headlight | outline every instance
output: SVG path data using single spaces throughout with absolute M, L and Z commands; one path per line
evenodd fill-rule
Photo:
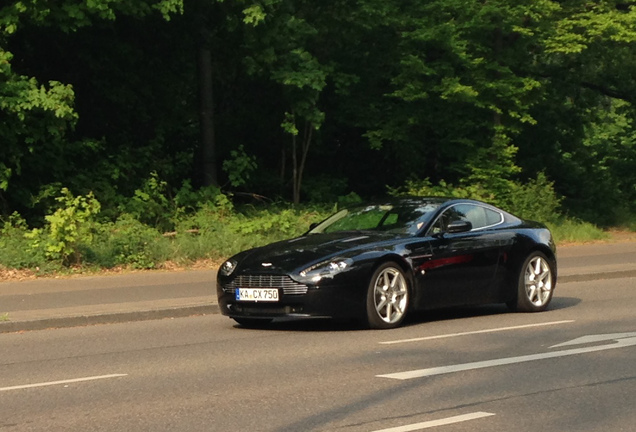
M 313 282 L 317 282 L 324 278 L 331 278 L 337 274 L 346 270 L 353 264 L 353 260 L 349 258 L 336 258 L 336 259 L 324 261 L 316 264 L 301 271 L 300 274 L 301 277 L 310 279 Z
M 221 266 L 219 271 L 221 275 L 226 276 L 228 276 L 232 274 L 235 269 L 237 264 L 237 260 L 226 260 Z

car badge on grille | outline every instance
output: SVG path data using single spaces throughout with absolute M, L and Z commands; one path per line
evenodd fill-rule
M 271 267 L 272 265 L 272 263 L 265 262 L 261 264 L 263 267 Z

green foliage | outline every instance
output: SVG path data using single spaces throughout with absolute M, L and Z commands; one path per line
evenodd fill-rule
M 363 200 L 358 194 L 354 192 L 350 192 L 349 194 L 345 195 L 339 196 L 337 200 L 338 207 L 343 207 L 352 206 L 352 205 L 361 203 Z
M 123 214 L 114 222 L 101 223 L 91 219 L 84 221 L 84 229 L 92 233 L 75 244 L 74 263 L 78 268 L 112 268 L 117 267 L 141 269 L 159 268 L 168 260 L 184 265 L 200 259 L 220 260 L 243 250 L 300 235 L 308 230 L 310 223 L 321 221 L 331 213 L 332 209 L 315 206 L 302 208 L 282 205 L 265 208 L 244 207 L 240 212 L 234 208 L 224 195 L 220 194 L 195 212 L 183 217 L 177 224 L 177 232 L 165 235 L 156 229 L 137 220 L 131 214 Z M 44 247 L 33 248 L 33 232 L 19 215 L 15 214 L 5 220 L 0 233 L 0 267 L 37 269 L 39 273 L 64 270 L 57 255 L 48 253 Z M 607 234 L 591 224 L 568 218 L 559 217 L 548 223 L 558 242 L 588 241 L 607 238 Z M 531 186 L 526 192 L 540 199 L 545 190 L 545 179 L 537 179 L 534 190 Z M 449 185 L 432 186 L 421 181 L 420 187 L 428 193 L 450 191 Z M 79 205 L 67 195 L 63 201 L 66 208 Z M 43 246 L 50 235 L 46 228 L 39 233 Z
M 197 56 L 191 54 L 203 49 L 211 52 L 216 153 L 223 171 L 220 183 L 277 199 L 292 194 L 294 202 L 331 203 L 379 195 L 386 185 L 397 190 L 410 178 L 431 180 L 411 187 L 432 193 L 481 198 L 533 219 L 549 220 L 560 211 L 604 226 L 630 223 L 636 210 L 636 155 L 634 127 L 636 8 L 629 3 L 604 0 L 593 2 L 559 2 L 552 0 L 494 0 L 486 2 L 435 0 L 405 4 L 394 0 L 329 1 L 287 0 L 190 2 L 185 8 L 183 0 L 106 0 L 74 1 L 5 0 L 0 9 L 0 216 L 20 212 L 33 228 L 46 225 L 30 240 L 48 244 L 51 222 L 43 218 L 58 209 L 47 194 L 64 186 L 85 198 L 91 190 L 103 205 L 102 221 L 116 221 L 124 213 L 159 232 L 178 231 L 170 244 L 180 241 L 179 224 L 204 208 L 221 218 L 238 212 L 217 189 L 198 190 L 203 174 L 192 168 L 202 158 Z M 61 245 L 74 242 L 63 240 L 47 252 L 68 263 L 78 255 Z M 18 263 L 32 260 L 26 256 L 10 258 Z
M 536 178 L 524 183 L 509 181 L 505 183 L 496 183 L 497 188 L 493 190 L 491 184 L 484 184 L 470 180 L 465 180 L 457 186 L 441 181 L 435 186 L 428 179 L 407 181 L 402 188 L 389 189 L 389 194 L 397 196 L 440 196 L 444 197 L 477 199 L 500 207 L 520 217 L 546 223 L 556 221 L 561 217 L 560 208 L 561 199 L 557 195 L 554 189 L 554 183 L 549 181 L 543 173 L 539 173 Z
M 77 121 L 77 115 L 73 109 L 74 94 L 72 86 L 55 81 L 49 81 L 47 85 L 40 84 L 35 78 L 28 78 L 14 73 L 10 65 L 13 55 L 0 45 L 0 110 L 3 120 L 0 124 L 0 136 L 3 144 L 0 148 L 0 192 L 8 189 L 11 178 L 21 173 L 24 159 L 30 154 L 38 150 L 61 147 L 67 130 Z
M 189 180 L 185 180 L 180 188 L 175 195 L 174 200 L 174 204 L 178 210 L 178 214 L 190 214 L 208 203 L 214 202 L 218 203 L 223 202 L 223 204 L 231 207 L 231 203 L 226 196 L 220 197 L 222 193 L 219 187 L 213 186 L 204 187 L 197 190 L 193 188 Z
M 595 45 L 600 43 L 629 44 L 636 41 L 636 30 L 633 25 L 636 18 L 636 9 L 632 6 L 618 8 L 615 1 L 601 1 L 592 4 L 582 5 L 569 10 L 564 8 L 562 12 L 564 16 L 556 25 L 552 37 L 548 38 L 545 43 L 547 49 L 551 52 L 565 54 L 579 54 L 588 49 L 593 49 Z
M 169 258 L 169 240 L 163 236 L 157 229 L 149 226 L 137 220 L 131 215 L 123 214 L 113 223 L 102 224 L 93 242 L 85 245 L 86 263 L 108 268 L 119 266 L 141 269 L 149 269 L 154 268 Z
M 335 202 L 339 201 L 339 197 L 345 195 L 348 189 L 347 184 L 348 183 L 346 178 L 335 178 L 331 176 L 318 176 L 318 175 L 308 179 L 304 183 L 304 194 L 309 202 L 318 204 L 322 203 Z
M 257 25 L 265 19 L 266 14 L 261 5 L 255 4 L 243 10 L 244 18 L 243 20 L 245 24 Z
M 44 228 L 36 228 L 24 235 L 31 240 L 31 249 L 42 249 L 46 257 L 53 261 L 57 261 L 63 264 L 81 263 L 81 244 L 91 244 L 93 235 L 91 224 L 101 208 L 100 204 L 91 193 L 85 196 L 74 196 L 68 189 L 63 188 L 60 195 L 56 200 L 60 206 L 53 214 L 45 216 L 46 224 Z
M 456 186 L 448 183 L 442 180 L 434 186 L 428 178 L 423 180 L 407 180 L 404 186 L 396 188 L 389 188 L 388 193 L 393 196 L 429 196 L 455 198 L 468 198 L 481 200 L 487 202 L 494 203 L 495 198 L 493 194 L 485 189 L 484 187 L 478 184 L 473 184 L 462 186 Z
M 156 172 L 152 172 L 149 178 L 146 179 L 140 189 L 135 190 L 133 197 L 124 205 L 123 212 L 132 215 L 136 220 L 164 230 L 168 230 L 172 228 L 171 217 L 174 210 L 172 203 L 167 196 L 168 190 L 168 186 L 166 181 L 160 179 Z
M 569 218 L 560 218 L 558 221 L 547 224 L 550 229 L 557 244 L 584 242 L 609 239 L 609 235 L 601 229 L 591 223 Z
M 621 101 L 611 101 L 608 107 L 596 111 L 592 122 L 585 126 L 585 136 L 582 145 L 564 154 L 565 163 L 570 172 L 575 174 L 576 184 L 570 194 L 569 201 L 580 216 L 604 225 L 619 224 L 636 212 L 636 160 L 633 156 L 636 152 L 636 129 L 634 120 L 630 115 L 633 110 L 631 105 Z M 598 212 L 599 207 L 604 208 L 603 212 Z
M 499 130 L 497 132 L 492 145 L 479 148 L 476 153 L 473 159 L 467 160 L 467 167 L 470 171 L 470 175 L 465 179 L 464 183 L 471 184 L 478 184 L 492 193 L 496 197 L 503 196 L 509 193 L 514 187 L 513 183 L 511 179 L 522 170 L 515 163 L 514 159 L 518 149 L 509 143 L 509 139 Z
M 562 198 L 557 195 L 554 189 L 554 182 L 549 181 L 544 173 L 539 173 L 535 179 L 531 179 L 525 183 L 514 183 L 508 196 L 499 197 L 498 204 L 509 209 L 513 213 L 523 218 L 534 220 L 546 223 L 556 221 L 562 216 L 560 211 Z
M 29 248 L 29 241 L 26 236 L 30 231 L 25 220 L 15 212 L 5 220 L 0 231 L 0 265 L 7 268 L 18 269 L 35 268 L 43 266 L 47 259 L 44 250 Z
M 255 157 L 247 154 L 242 143 L 237 150 L 232 150 L 230 153 L 231 157 L 223 162 L 223 170 L 227 173 L 230 183 L 234 187 L 238 187 L 246 184 L 250 178 L 250 174 L 257 168 Z
M 183 221 L 177 228 L 177 241 L 181 241 L 183 237 L 191 239 L 198 237 L 210 242 L 208 246 L 208 252 L 215 251 L 215 256 L 228 256 L 241 250 L 300 235 L 307 231 L 311 223 L 322 220 L 328 215 L 327 211 L 318 207 L 302 210 L 291 208 L 277 208 L 257 209 L 249 206 L 242 211 L 236 211 L 220 198 L 225 196 L 221 194 L 216 202 L 203 207 L 193 215 Z
M 279 211 L 271 212 L 267 210 L 256 211 L 252 211 L 245 214 L 237 213 L 233 219 L 228 223 L 227 227 L 231 232 L 244 236 L 252 236 L 259 237 L 265 240 L 274 237 L 285 238 L 297 236 L 308 230 L 310 222 L 306 220 L 308 214 L 301 218 L 297 211 L 290 209 L 284 209 Z
M 71 0 L 64 0 L 48 3 L 43 3 L 36 0 L 8 0 L 7 4 L 0 8 L 0 32 L 7 34 L 14 34 L 22 24 L 31 23 L 42 25 L 55 25 L 68 32 L 92 24 L 93 20 L 114 20 L 118 14 L 130 15 L 141 17 L 150 14 L 153 9 L 159 11 L 165 19 L 169 19 L 172 14 L 183 12 L 183 0 L 90 0 L 79 2 Z

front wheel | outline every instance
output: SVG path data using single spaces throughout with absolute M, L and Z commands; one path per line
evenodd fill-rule
M 409 302 L 409 289 L 407 280 L 400 266 L 393 262 L 387 262 L 378 267 L 373 274 L 370 281 L 367 293 L 367 300 L 366 305 L 367 319 L 369 327 L 379 329 L 386 329 L 398 327 L 405 319 Z
M 555 282 L 556 284 L 555 275 L 551 263 L 543 253 L 536 251 L 531 253 L 525 261 L 520 271 L 518 283 L 517 300 L 514 309 L 525 312 L 538 312 L 546 309 L 552 298 Z

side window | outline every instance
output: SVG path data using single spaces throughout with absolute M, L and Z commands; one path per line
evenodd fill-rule
M 503 221 L 503 217 L 501 213 L 489 209 L 485 209 L 488 226 L 497 224 Z
M 469 204 L 462 204 L 457 206 L 458 210 L 465 215 L 465 220 L 471 222 L 473 229 L 477 229 L 495 225 L 502 221 L 502 217 L 500 213 L 481 206 Z
M 431 227 L 429 230 L 428 235 L 432 235 L 437 234 L 444 232 L 444 229 L 445 225 L 443 222 L 444 215 L 441 215 L 435 222 Z
M 437 220 L 431 228 L 429 232 L 430 235 L 435 234 L 446 232 L 448 225 L 452 222 L 460 220 L 468 220 L 465 215 L 462 211 L 461 206 L 453 206 L 445 211 Z
M 473 229 L 477 229 L 494 225 L 500 223 L 503 219 L 500 213 L 481 206 L 470 204 L 459 204 L 448 209 L 441 215 L 430 229 L 429 234 L 436 234 L 446 232 L 449 223 L 459 220 L 462 220 L 471 222 Z
M 471 222 L 473 229 L 476 229 L 484 227 L 488 225 L 486 215 L 485 208 L 483 207 L 470 204 L 462 204 L 457 206 L 456 206 L 465 216 L 465 220 Z

